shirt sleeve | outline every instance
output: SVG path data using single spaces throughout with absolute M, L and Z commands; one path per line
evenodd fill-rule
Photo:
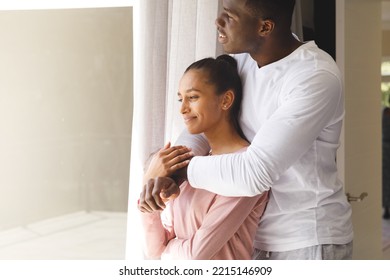
M 210 151 L 210 147 L 207 140 L 203 134 L 190 134 L 187 130 L 185 128 L 179 136 L 175 143 L 175 145 L 183 145 L 189 147 L 190 147 L 195 155 L 200 156 L 208 155 L 209 151 Z
M 151 213 L 141 213 L 141 219 L 145 238 L 144 251 L 145 257 L 148 259 L 160 259 L 162 252 L 165 250 L 166 246 L 171 239 L 175 238 L 174 226 L 173 221 L 173 214 L 172 207 L 171 203 L 167 203 L 166 208 L 162 212 L 158 211 Z
M 180 259 L 207 260 L 212 258 L 232 237 L 238 230 L 245 220 L 256 207 L 256 211 L 263 212 L 269 195 L 264 194 L 261 198 L 257 196 L 249 198 L 245 197 L 236 198 L 234 197 L 226 197 L 218 196 L 204 219 L 199 229 L 188 239 L 182 239 L 176 238 L 169 241 L 162 256 L 163 259 Z
M 225 196 L 251 196 L 259 194 L 270 189 L 274 182 L 280 178 L 281 174 L 285 171 L 305 153 L 319 136 L 322 130 L 336 122 L 340 122 L 343 116 L 343 101 L 341 80 L 336 76 L 326 71 L 322 71 L 305 78 L 300 77 L 300 83 L 289 83 L 295 86 L 288 90 L 277 110 L 266 120 L 256 134 L 251 144 L 245 152 L 240 153 L 206 157 L 194 157 L 190 162 L 187 172 L 189 183 L 196 188 L 201 188 Z M 322 139 L 326 141 L 338 141 L 338 139 Z

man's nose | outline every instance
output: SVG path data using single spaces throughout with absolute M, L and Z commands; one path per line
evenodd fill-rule
M 218 16 L 215 21 L 215 25 L 218 27 L 223 27 L 224 25 L 224 20 L 222 18 L 222 14 Z

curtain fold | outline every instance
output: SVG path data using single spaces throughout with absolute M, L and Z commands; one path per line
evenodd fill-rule
M 220 1 L 200 0 L 185 1 L 179 0 L 172 0 L 172 26 L 170 30 L 168 57 L 167 82 L 168 82 L 166 95 L 167 101 L 166 112 L 165 140 L 174 142 L 177 138 L 178 134 L 185 128 L 179 112 L 179 104 L 177 101 L 177 91 L 179 82 L 182 75 L 186 68 L 193 62 L 198 59 L 211 56 L 214 57 L 222 52 L 217 40 L 217 31 L 214 22 L 219 12 Z
M 142 245 L 144 241 L 138 211 L 136 204 L 141 190 L 144 163 L 151 153 L 162 147 L 168 141 L 174 142 L 184 127 L 179 111 L 179 102 L 177 102 L 177 92 L 179 80 L 188 65 L 198 59 L 210 56 L 214 57 L 222 53 L 222 49 L 217 40 L 217 32 L 214 22 L 223 7 L 221 1 L 213 0 L 135 0 L 133 8 L 134 16 L 134 91 L 133 128 L 131 150 L 128 217 L 127 222 L 126 260 L 143 260 Z
M 126 252 L 126 259 L 138 260 L 143 259 L 142 247 L 143 239 L 138 210 L 136 206 L 141 189 L 143 170 L 143 166 L 149 155 L 161 147 L 168 141 L 174 142 L 180 132 L 184 127 L 179 111 L 179 104 L 177 100 L 177 90 L 179 81 L 186 67 L 197 59 L 209 56 L 214 56 L 221 51 L 217 44 L 217 33 L 214 22 L 218 14 L 219 0 L 135 0 L 133 8 L 134 16 L 134 107 L 129 188 L 129 197 Z
M 295 8 L 292 20 L 292 24 L 291 29 L 294 34 L 299 38 L 299 40 L 303 42 L 304 41 L 303 34 L 302 13 L 301 4 L 301 0 L 296 0 Z

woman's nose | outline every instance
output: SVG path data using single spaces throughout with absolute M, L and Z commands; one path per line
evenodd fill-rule
M 183 99 L 182 104 L 181 102 L 180 113 L 183 114 L 188 113 L 189 110 L 187 102 Z

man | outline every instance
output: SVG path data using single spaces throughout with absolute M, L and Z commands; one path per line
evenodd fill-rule
M 245 135 L 252 145 L 242 154 L 192 158 L 188 166 L 188 180 L 193 187 L 200 188 L 226 196 L 252 196 L 271 189 L 269 203 L 259 225 L 256 237 L 254 259 L 352 259 L 352 235 L 351 208 L 345 197 L 343 187 L 337 176 L 336 155 L 344 112 L 342 83 L 339 71 L 333 59 L 311 42 L 303 44 L 292 35 L 290 28 L 295 0 L 223 0 L 223 11 L 216 21 L 220 42 L 227 53 L 233 54 L 237 61 L 244 90 L 240 124 Z M 152 195 L 140 200 L 142 204 L 153 205 L 154 210 L 162 203 L 156 202 L 156 195 L 164 186 L 151 182 L 145 186 Z M 188 151 L 182 148 L 174 151 L 182 156 L 172 160 L 171 169 L 183 167 L 188 162 L 178 163 L 188 155 Z M 201 145 L 185 134 L 182 138 L 191 146 Z M 170 175 L 160 173 L 159 176 Z

